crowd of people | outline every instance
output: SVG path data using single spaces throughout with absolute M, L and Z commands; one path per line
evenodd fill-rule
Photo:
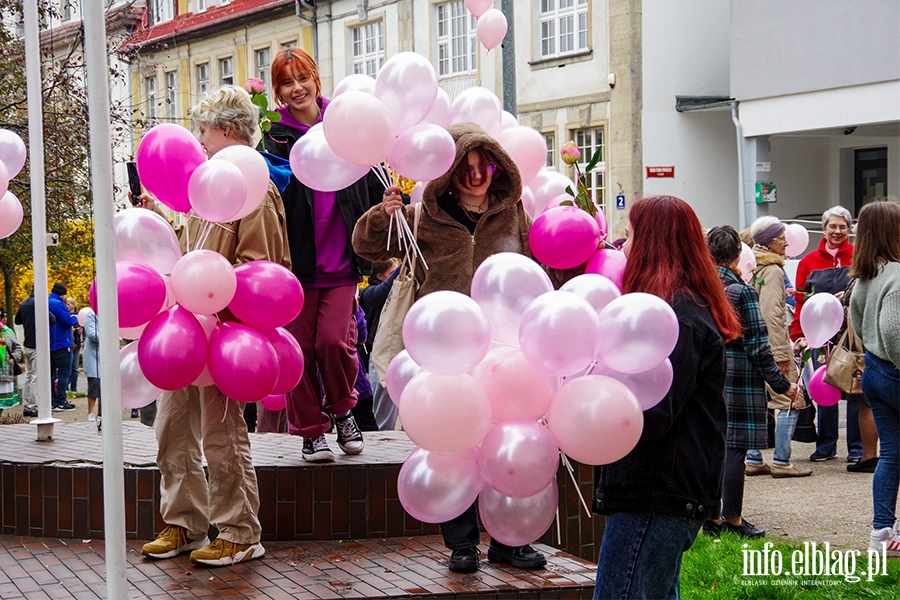
M 853 221 L 847 210 L 836 206 L 822 215 L 823 241 L 799 263 L 794 286 L 785 273 L 786 225 L 774 216 L 761 216 L 744 233 L 723 225 L 704 232 L 690 204 L 673 196 L 649 196 L 632 203 L 622 250 L 627 257 L 622 291 L 651 293 L 669 302 L 678 318 L 679 339 L 670 356 L 675 379 L 663 401 L 644 412 L 644 428 L 637 446 L 621 460 L 597 468 L 594 510 L 608 517 L 598 561 L 595 598 L 677 597 L 682 556 L 700 532 L 758 537 L 766 533 L 741 517 L 745 476 L 805 477 L 813 472 L 791 463 L 791 441 L 816 409 L 805 391 L 801 369 L 807 348 L 799 317 L 809 294 L 828 292 L 844 298 L 852 324 L 867 349 L 861 394 L 847 395 L 847 471 L 874 472 L 872 546 L 900 556 L 900 533 L 894 512 L 900 475 L 898 433 L 898 365 L 900 361 L 900 205 L 889 201 L 869 204 L 860 211 L 855 248 L 849 241 Z M 357 455 L 365 450 L 364 430 L 396 428 L 398 411 L 367 358 L 377 332 L 379 315 L 398 272 L 401 247 L 388 243 L 392 218 L 406 219 L 424 258 L 415 268 L 416 298 L 441 289 L 469 294 L 475 269 L 490 255 L 511 251 L 531 257 L 528 236 L 532 221 L 521 204 L 522 181 L 515 163 L 497 141 L 472 122 L 449 127 L 457 153 L 448 171 L 425 186 L 421 203 L 413 205 L 398 187 L 386 187 L 371 173 L 337 192 L 312 189 L 292 175 L 288 160 L 292 148 L 329 109 L 313 59 L 299 48 L 283 48 L 273 60 L 271 77 L 281 119 L 266 132 L 261 150 L 272 176 L 266 198 L 256 210 L 236 222 L 215 224 L 204 244 L 236 264 L 261 259 L 288 266 L 302 283 L 306 303 L 287 328 L 302 348 L 305 371 L 280 412 L 257 406 L 255 421 L 214 385 L 166 392 L 159 398 L 156 422 L 163 530 L 142 552 L 155 560 L 191 551 L 191 561 L 213 567 L 263 557 L 256 476 L 251 459 L 248 429 L 301 437 L 303 461 L 326 462 L 337 459 L 324 434 L 333 429 L 343 455 Z M 100 395 L 97 317 L 89 311 L 81 328 L 64 284 L 56 283 L 48 299 L 54 410 L 71 410 L 65 390 L 76 385 L 80 356 L 87 376 L 91 418 Z M 191 111 L 192 121 L 208 157 L 232 145 L 253 145 L 259 111 L 243 88 L 224 86 L 206 95 Z M 12 384 L 12 364 L 24 359 L 26 376 L 22 397 L 26 416 L 38 416 L 34 400 L 35 322 L 33 293 L 20 307 L 15 320 L 26 329 L 22 346 L 4 330 L 0 352 L 0 402 Z M 479 569 L 479 527 L 475 505 L 441 526 L 451 571 L 468 573 Z M 817 446 L 809 461 L 823 461 L 837 457 L 837 406 L 817 408 Z M 511 547 L 492 539 L 486 558 L 528 570 L 544 567 L 547 559 L 530 545 Z M 757 264 L 748 283 L 741 278 L 741 237 L 751 244 Z M 200 219 L 191 213 L 183 240 L 199 238 Z M 136 205 L 156 211 L 154 198 L 145 193 Z M 825 363 L 826 352 L 814 348 L 811 365 Z M 771 466 L 764 463 L 761 450 L 775 447 Z M 552 273 L 556 284 L 578 272 Z M 206 536 L 211 524 L 219 531 L 212 543 Z

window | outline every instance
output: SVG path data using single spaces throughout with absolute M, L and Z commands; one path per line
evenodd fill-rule
M 198 97 L 209 91 L 210 83 L 209 64 L 207 63 L 197 65 Z
M 541 58 L 549 58 L 571 54 L 588 50 L 588 0 L 540 0 L 540 12 L 538 33 L 539 37 Z
M 266 94 L 270 103 L 272 100 L 272 96 L 270 86 L 270 68 L 271 64 L 269 48 L 255 50 L 256 77 L 264 82 L 266 89 Z
M 65 22 L 65 21 L 69 21 L 72 17 L 72 8 L 70 0 L 61 0 L 61 20 Z
M 596 129 L 574 130 L 573 138 L 581 153 L 580 165 L 582 173 L 595 152 L 600 149 L 600 159 L 593 171 L 588 175 L 585 183 L 595 204 L 606 209 L 604 193 L 605 185 L 605 153 L 603 133 L 603 129 L 597 127 Z M 574 167 L 572 167 L 572 175 L 574 175 Z
M 363 74 L 375 77 L 384 62 L 384 42 L 382 22 L 376 21 L 351 29 L 351 70 L 353 74 Z
M 196 12 L 202 12 L 206 10 L 210 4 L 208 0 L 197 0 L 196 7 Z
M 556 170 L 557 166 L 556 133 L 546 133 L 543 134 L 547 149 L 546 167 L 552 170 Z
M 229 58 L 220 59 L 219 63 L 220 85 L 233 85 L 233 60 L 230 56 Z
M 174 0 L 152 0 L 152 11 L 153 23 L 157 24 L 172 20 L 175 15 L 175 11 Z
M 282 49 L 292 48 L 298 45 L 296 40 L 290 40 L 292 41 L 282 42 L 281 41 L 280 45 Z
M 148 120 L 154 120 L 158 117 L 157 108 L 158 103 L 157 92 L 157 81 L 155 76 L 149 77 L 145 79 L 147 102 L 147 107 L 146 116 Z
M 471 73 L 475 73 L 477 68 L 477 51 L 476 22 L 474 17 L 469 13 L 462 0 L 436 5 L 436 34 L 438 65 L 438 77 L 452 76 Z
M 168 106 L 168 118 L 170 122 L 177 122 L 179 118 L 177 100 L 177 72 L 173 71 L 166 73 L 166 99 Z

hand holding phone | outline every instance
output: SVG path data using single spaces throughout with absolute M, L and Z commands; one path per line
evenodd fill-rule
M 133 206 L 141 206 L 141 198 L 142 192 L 140 180 L 135 162 L 130 161 L 126 163 L 130 194 L 130 200 Z

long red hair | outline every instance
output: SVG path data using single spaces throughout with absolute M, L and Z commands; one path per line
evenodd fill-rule
M 677 291 L 691 291 L 700 297 L 708 306 L 715 322 L 726 342 L 741 337 L 741 325 L 738 317 L 724 293 L 724 289 L 709 251 L 697 216 L 686 202 L 674 196 L 648 196 L 634 203 L 629 213 L 629 221 L 633 231 L 623 284 L 623 292 L 644 292 L 656 295 L 670 302 Z

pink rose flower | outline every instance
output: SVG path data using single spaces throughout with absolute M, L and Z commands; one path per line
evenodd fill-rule
M 255 78 L 250 78 L 245 82 L 244 86 L 247 91 L 252 94 L 260 94 L 264 93 L 266 88 L 265 84 L 261 79 Z
M 562 146 L 560 150 L 560 156 L 564 163 L 568 165 L 572 165 L 578 162 L 581 157 L 581 153 L 578 147 L 574 141 L 569 141 Z

